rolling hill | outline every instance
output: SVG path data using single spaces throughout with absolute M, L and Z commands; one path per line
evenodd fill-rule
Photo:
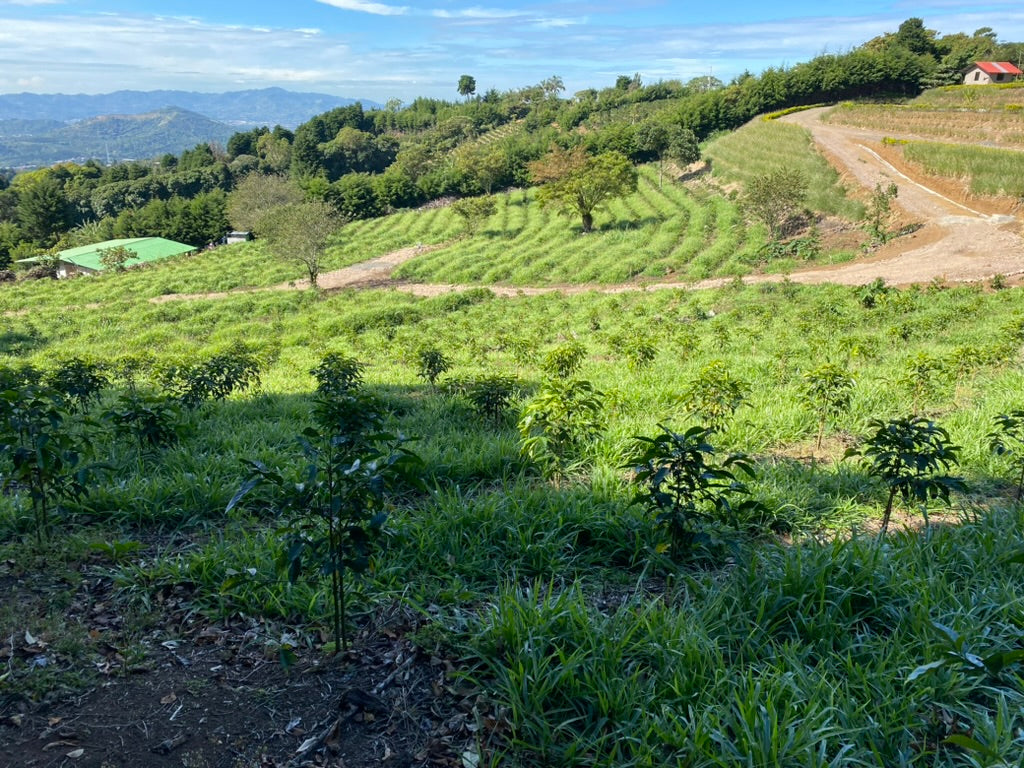
M 224 143 L 235 132 L 235 128 L 209 119 L 199 114 L 175 107 L 165 108 L 141 114 L 123 114 L 94 117 L 69 124 L 51 120 L 0 120 L 0 166 L 29 167 L 71 160 L 82 161 L 92 158 L 113 161 L 150 158 L 166 153 L 177 153 L 203 142 L 213 141 Z
M 213 120 L 235 126 L 280 125 L 293 128 L 311 117 L 335 107 L 353 104 L 358 100 L 318 93 L 291 92 L 280 88 L 266 88 L 222 93 L 206 93 L 176 90 L 133 91 L 123 90 L 105 94 L 38 94 L 32 93 L 0 94 L 0 119 L 75 121 L 105 115 L 150 112 L 174 105 L 184 110 L 199 113 Z M 380 105 L 365 99 L 360 101 L 367 109 Z

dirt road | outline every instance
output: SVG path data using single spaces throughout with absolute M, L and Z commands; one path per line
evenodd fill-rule
M 790 281 L 805 284 L 833 283 L 849 285 L 867 284 L 880 277 L 890 284 L 926 283 L 936 279 L 951 283 L 985 281 L 998 274 L 1009 278 L 1024 275 L 1024 240 L 1020 218 L 1004 212 L 984 212 L 978 208 L 990 206 L 953 199 L 952 185 L 918 181 L 907 170 L 899 168 L 880 154 L 880 141 L 887 133 L 825 123 L 820 119 L 830 108 L 818 108 L 792 114 L 781 119 L 806 128 L 822 152 L 850 182 L 871 190 L 878 184 L 894 183 L 900 188 L 896 204 L 912 219 L 923 225 L 914 235 L 894 240 L 875 256 L 842 265 L 796 271 L 786 275 L 752 275 L 742 279 L 747 283 Z M 412 284 L 393 281 L 390 274 L 402 263 L 441 246 L 415 246 L 321 275 L 318 285 L 325 289 L 387 287 L 421 296 L 464 290 L 472 286 L 452 284 Z M 530 295 L 555 292 L 575 294 L 591 291 L 607 293 L 674 288 L 700 289 L 718 287 L 732 278 L 716 278 L 693 283 L 669 282 L 605 286 L 587 285 L 532 287 L 488 286 L 495 294 L 503 296 Z M 153 298 L 154 302 L 188 299 L 224 297 L 226 293 L 176 294 Z M 308 287 L 308 281 L 302 280 L 260 290 L 294 290 Z

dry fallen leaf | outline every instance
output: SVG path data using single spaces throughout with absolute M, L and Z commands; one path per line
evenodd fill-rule
M 83 756 L 85 751 L 83 748 L 79 748 L 70 752 L 66 754 L 67 757 L 73 759 L 77 759 Z
M 160 699 L 160 704 L 165 705 L 170 704 L 177 700 L 176 694 L 172 691 L 171 693 L 165 696 Z
M 56 748 L 70 746 L 75 746 L 74 742 L 65 740 L 61 740 L 48 743 L 42 748 L 42 751 L 48 751 Z

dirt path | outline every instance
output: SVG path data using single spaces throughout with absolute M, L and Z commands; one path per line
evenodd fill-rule
M 885 152 L 880 143 L 886 132 L 823 123 L 827 107 L 802 111 L 781 119 L 807 128 L 818 147 L 845 177 L 871 191 L 878 184 L 896 183 L 900 191 L 896 204 L 923 227 L 913 235 L 895 240 L 872 257 L 845 264 L 796 271 L 786 275 L 762 274 L 743 277 L 745 283 L 780 282 L 785 279 L 802 284 L 837 283 L 847 285 L 867 284 L 878 278 L 895 285 L 930 282 L 935 279 L 950 283 L 985 281 L 998 274 L 1009 278 L 1024 275 L 1024 241 L 1020 219 L 988 202 L 957 200 L 956 184 L 916 178 L 910 170 L 896 166 L 896 155 Z M 392 270 L 407 261 L 444 245 L 412 246 L 358 264 L 320 275 L 319 286 L 327 291 L 345 288 L 390 288 L 425 297 L 469 289 L 471 285 L 402 283 L 391 279 Z M 537 295 L 547 293 L 579 294 L 593 291 L 606 294 L 674 288 L 699 289 L 719 287 L 733 278 L 714 278 L 697 282 L 632 283 L 608 286 L 580 284 L 539 287 L 487 286 L 498 296 Z M 310 287 L 307 279 L 267 288 L 204 294 L 173 294 L 152 298 L 153 302 L 224 297 L 238 293 L 280 290 L 297 290 Z
M 398 250 L 348 267 L 319 274 L 318 285 L 322 290 L 336 290 L 355 287 L 376 287 L 388 281 L 393 270 L 406 261 L 442 247 L 441 245 L 417 245 Z M 310 287 L 310 282 L 307 278 L 270 287 L 242 289 L 232 291 L 185 294 L 168 294 L 150 298 L 151 303 L 162 303 L 170 301 L 202 299 L 218 299 L 241 294 L 288 290 L 303 290 Z

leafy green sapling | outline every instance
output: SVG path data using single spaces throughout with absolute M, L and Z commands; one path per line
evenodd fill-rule
M 1024 409 L 1018 409 L 995 417 L 996 428 L 988 434 L 991 450 L 997 455 L 1007 457 L 1018 475 L 1017 482 L 1016 500 L 1020 502 L 1024 493 Z
M 659 424 L 661 433 L 652 438 L 637 436 L 637 451 L 630 466 L 634 469 L 633 482 L 639 486 L 633 503 L 642 503 L 652 513 L 656 527 L 664 531 L 668 538 L 668 549 L 673 558 L 683 557 L 698 547 L 711 543 L 707 528 L 710 523 L 725 521 L 736 528 L 739 519 L 761 507 L 759 502 L 749 499 L 734 507 L 729 497 L 750 493 L 745 485 L 737 479 L 736 470 L 753 478 L 754 470 L 745 454 L 731 454 L 719 463 L 715 461 L 715 450 L 709 441 L 715 430 L 702 426 L 695 426 L 681 433 Z
M 879 536 L 885 535 L 896 498 L 900 497 L 906 505 L 914 501 L 920 503 L 926 526 L 928 522 L 927 505 L 929 500 L 938 499 L 949 505 L 951 492 L 963 492 L 967 488 L 962 478 L 950 475 L 949 470 L 958 465 L 959 447 L 952 443 L 947 431 L 923 417 L 907 417 L 887 420 L 872 420 L 868 425 L 874 430 L 859 447 L 849 449 L 843 458 L 860 457 L 867 471 L 887 485 L 888 495 Z
M 818 426 L 816 448 L 820 450 L 826 425 L 829 419 L 834 419 L 846 411 L 849 407 L 853 388 L 855 383 L 853 379 L 843 367 L 832 363 L 825 363 L 804 374 L 802 392 L 804 399 L 818 415 Z

